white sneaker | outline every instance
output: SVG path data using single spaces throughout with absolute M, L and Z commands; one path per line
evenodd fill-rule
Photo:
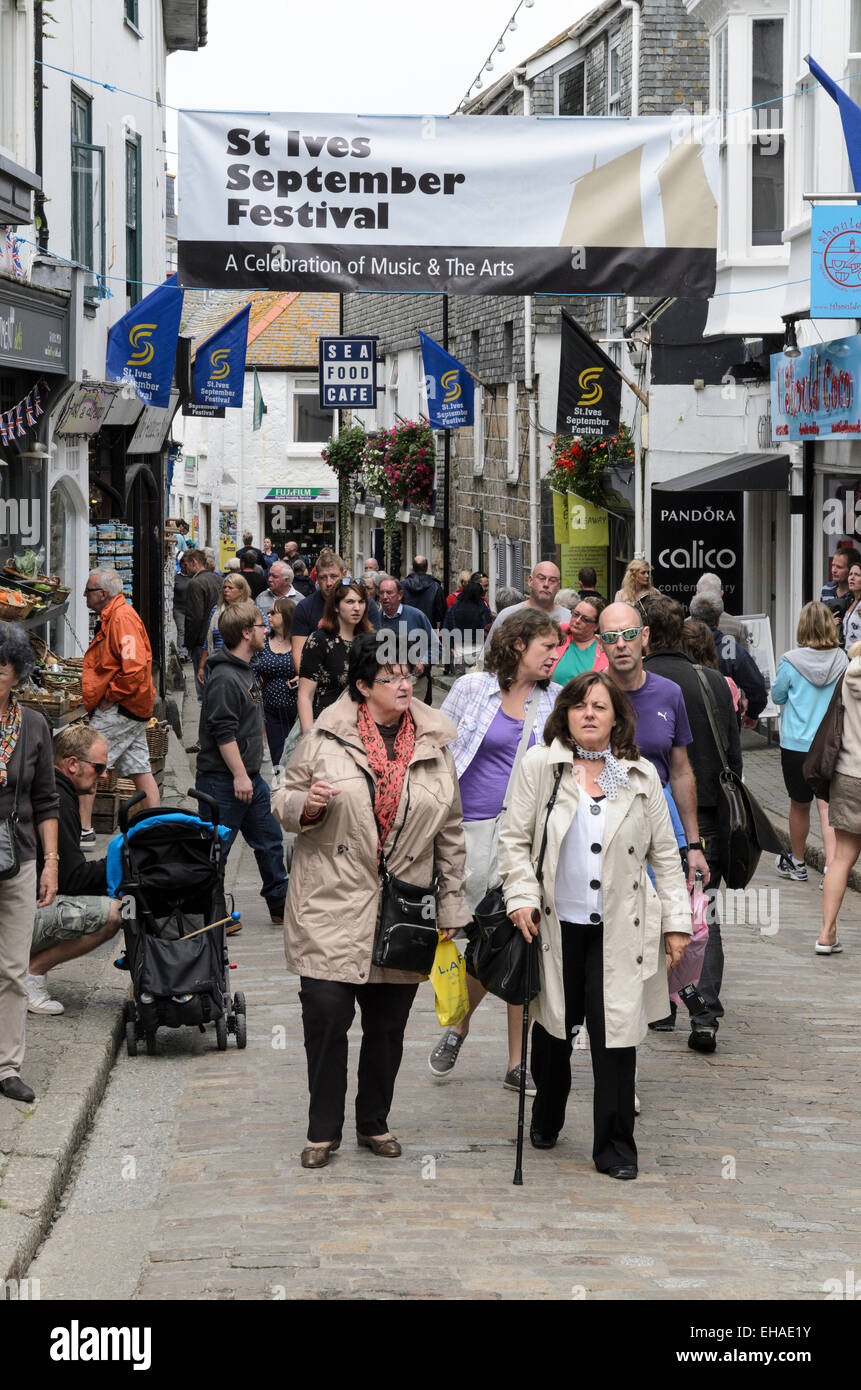
M 634 1099 L 634 1110 L 635 1116 L 639 1116 L 641 1112 L 641 1103 L 638 1095 L 635 1092 Z
M 52 999 L 47 989 L 45 976 L 28 974 L 27 983 L 28 1002 L 27 1006 L 28 1012 L 57 1015 L 64 1013 L 64 1006 L 60 1001 Z

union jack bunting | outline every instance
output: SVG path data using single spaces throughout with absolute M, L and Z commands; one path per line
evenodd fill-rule
M 7 253 L 10 259 L 13 274 L 22 278 L 24 273 L 20 256 L 18 239 L 12 234 L 11 230 L 8 226 L 6 229 L 6 243 Z
M 14 421 L 17 437 L 21 437 L 26 435 L 26 430 L 24 426 L 22 404 L 20 403 L 15 407 L 14 416 Z
M 35 416 L 37 418 L 42 415 L 44 411 L 41 405 L 41 383 L 34 388 L 32 393 Z
M 33 406 L 31 398 L 32 393 L 25 398 L 24 407 L 27 426 L 30 427 L 35 426 L 37 418 Z
M 9 441 L 9 431 L 7 427 L 7 419 L 5 413 L 0 414 L 0 439 L 3 445 L 7 445 Z

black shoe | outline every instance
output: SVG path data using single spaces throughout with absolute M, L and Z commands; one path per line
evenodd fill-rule
M 35 1092 L 17 1076 L 14 1075 L 0 1080 L 0 1093 L 11 1099 L 28 1103 L 35 1100 Z
M 611 1167 L 605 1170 L 606 1174 L 614 1179 L 625 1180 L 632 1180 L 637 1178 L 638 1174 L 638 1170 L 636 1165 L 631 1164 Z
M 530 1141 L 533 1148 L 547 1150 L 553 1148 L 556 1144 L 559 1135 L 547 1136 L 541 1135 L 530 1125 Z
M 650 1030 L 663 1032 L 664 1031 L 673 1031 L 675 1027 L 675 1013 L 672 1013 L 664 1018 L 656 1021 L 650 1022 L 648 1026 Z
M 716 1049 L 716 1037 L 714 1029 L 704 1028 L 692 1028 L 688 1040 L 688 1046 L 693 1050 L 704 1053 L 714 1053 Z

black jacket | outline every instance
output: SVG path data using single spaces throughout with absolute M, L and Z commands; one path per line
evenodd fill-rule
M 259 772 L 263 755 L 263 724 L 262 699 L 256 674 L 250 664 L 222 647 L 209 657 L 207 664 L 208 676 L 204 689 L 198 736 L 200 751 L 197 757 L 197 771 L 208 773 L 224 773 L 229 771 L 218 746 L 236 741 L 244 767 L 250 778 Z
M 437 580 L 428 574 L 410 573 L 403 581 L 403 589 L 404 601 L 409 605 L 417 608 L 427 616 L 432 626 L 437 627 L 442 621 L 446 612 L 446 605 L 442 587 Z
M 750 654 L 731 636 L 721 632 L 720 628 L 713 628 L 712 632 L 717 652 L 719 672 L 733 679 L 746 696 L 748 703 L 745 713 L 749 718 L 757 718 L 768 702 L 768 693 L 763 676 Z
M 644 657 L 644 666 L 649 671 L 673 681 L 681 688 L 693 739 L 687 750 L 697 783 L 697 806 L 711 809 L 719 804 L 718 780 L 722 765 L 716 748 L 694 662 L 682 651 L 662 650 Z M 712 690 L 719 713 L 718 728 L 723 737 L 727 763 L 739 775 L 743 772 L 739 730 L 729 688 L 724 677 L 712 668 L 702 667 L 703 672 Z
M 190 652 L 195 648 L 204 646 L 212 608 L 220 601 L 222 580 L 211 571 L 203 570 L 192 577 L 188 585 L 185 598 L 185 617 L 184 636 L 186 649 Z
M 74 784 L 62 771 L 55 767 L 54 774 L 59 803 L 58 842 L 58 890 L 60 894 L 74 897 L 87 896 L 107 896 L 106 859 L 88 860 L 80 847 L 81 826 L 79 796 Z M 44 863 L 41 840 L 37 844 L 37 868 L 40 876 Z

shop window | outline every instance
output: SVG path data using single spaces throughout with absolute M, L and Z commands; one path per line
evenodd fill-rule
M 84 284 L 84 298 L 89 301 L 99 300 L 105 293 L 105 147 L 92 144 L 92 100 L 73 86 L 71 93 L 71 259 L 88 269 Z
M 293 402 L 293 441 L 297 444 L 325 444 L 332 434 L 334 427 L 334 419 L 333 412 L 320 410 L 318 393 L 294 391 Z
M 136 304 L 142 296 L 141 198 L 140 181 L 141 146 L 139 134 L 125 141 L 125 166 L 126 186 L 125 209 L 126 247 L 126 293 L 130 305 Z
M 585 116 L 585 63 L 581 61 L 557 75 L 556 83 L 557 89 L 556 114 L 562 116 Z
M 751 245 L 781 245 L 784 224 L 784 145 L 782 92 L 783 88 L 783 19 L 765 19 L 752 21 L 752 82 L 751 99 L 755 108 L 751 152 Z

